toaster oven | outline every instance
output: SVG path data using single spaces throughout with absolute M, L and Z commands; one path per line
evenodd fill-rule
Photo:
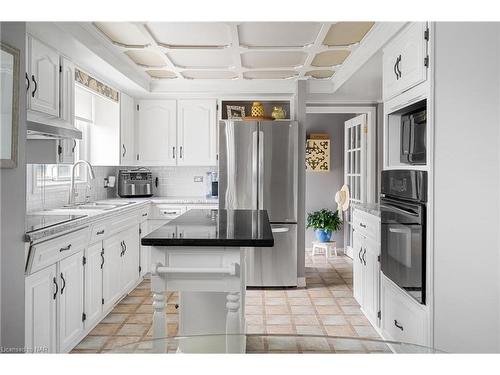
M 151 171 L 145 168 L 138 168 L 140 169 L 124 170 L 120 170 L 118 177 L 118 195 L 121 197 L 149 197 L 153 195 L 152 182 L 152 175 Z

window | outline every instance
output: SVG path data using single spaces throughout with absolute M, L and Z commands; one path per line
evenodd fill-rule
M 65 185 L 69 183 L 71 179 L 71 174 L 72 164 L 38 164 L 33 166 L 33 174 L 36 187 L 40 187 L 43 185 L 48 186 Z M 86 159 L 87 153 L 88 128 L 89 124 L 76 120 L 75 121 L 75 127 L 82 131 L 82 140 L 63 140 L 61 143 L 61 147 L 66 148 L 74 148 L 75 160 Z M 79 165 L 75 172 L 75 181 L 82 183 L 87 181 L 87 175 L 83 166 Z

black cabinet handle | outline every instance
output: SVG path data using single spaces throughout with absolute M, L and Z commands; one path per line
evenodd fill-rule
M 26 80 L 27 82 L 27 86 L 26 91 L 29 91 L 30 86 L 30 82 L 29 77 L 27 73 L 25 73 Z
M 35 95 L 35 94 L 37 90 L 37 83 L 35 79 L 35 77 L 33 74 L 32 77 L 31 76 L 33 82 L 35 86 L 34 85 L 34 89 L 32 93 L 32 96 L 34 99 Z
M 398 320 L 394 320 L 394 325 L 402 331 L 404 330 L 403 326 L 396 321 Z
M 157 177 L 155 177 L 155 187 L 158 188 L 159 182 L 159 178 Z
M 124 144 L 122 144 L 123 154 L 122 152 L 122 157 L 125 157 L 126 152 L 126 148 Z
M 183 158 L 183 148 L 184 147 L 180 146 L 180 151 L 179 149 L 180 153 L 180 158 Z
M 124 250 L 124 245 L 122 240 L 120 244 L 121 245 L 122 251 L 120 252 L 120 256 L 123 256 Z
M 72 245 L 70 244 L 65 247 L 61 248 L 60 249 L 59 251 L 61 252 L 66 251 L 70 249 Z
M 104 255 L 104 251 L 101 251 L 101 258 L 102 260 L 100 268 L 103 269 L 104 261 L 105 263 Z
M 361 253 L 363 249 L 361 247 L 360 250 L 358 254 L 358 258 L 359 258 L 361 263 L 363 263 L 361 256 Z
M 96 235 L 101 235 L 105 233 L 105 232 L 104 228 L 103 230 L 101 230 L 97 232 L 96 231 Z
M 365 248 L 362 256 L 363 262 L 366 267 L 366 248 Z
M 63 280 L 63 285 L 61 289 L 61 295 L 62 295 L 66 285 L 66 281 L 65 281 L 63 273 L 61 273 L 60 275 L 62 282 Z
M 76 140 L 73 140 L 72 154 L 73 153 L 74 154 L 76 146 L 77 142 L 76 144 Z
M 362 223 L 358 224 L 361 226 L 359 227 L 366 228 L 366 225 Z
M 123 254 L 124 256 L 127 250 L 127 246 L 125 241 L 123 241 L 124 249 Z
M 176 146 L 172 147 L 172 158 L 175 159 L 176 158 L 175 151 L 175 147 Z
M 142 216 L 142 217 L 146 217 L 148 214 L 147 213 L 143 213 Z
M 53 296 L 54 301 L 55 300 L 58 293 L 59 288 L 58 285 L 56 277 L 53 277 L 53 282 L 56 288 L 55 292 Z
M 395 63 L 393 67 L 393 70 L 396 76 L 397 81 L 399 78 L 398 73 L 396 69 L 397 64 L 398 62 L 398 58 L 396 58 Z
M 396 63 L 396 69 L 398 73 L 399 78 L 403 77 L 402 76 L 402 73 L 399 67 L 399 65 L 402 59 L 402 57 L 403 56 L 399 55 Z

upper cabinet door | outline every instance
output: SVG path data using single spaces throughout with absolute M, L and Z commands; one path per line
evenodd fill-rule
M 136 161 L 142 165 L 160 165 L 169 166 L 176 165 L 177 152 L 176 135 L 176 100 L 143 100 L 138 102 L 138 125 L 136 129 L 138 141 L 138 147 Z
M 28 35 L 28 62 L 30 83 L 29 100 L 29 109 L 47 114 L 52 116 L 59 117 L 59 82 L 60 56 L 58 52 L 32 37 Z
M 121 142 L 120 157 L 121 165 L 133 165 L 135 162 L 134 128 L 135 120 L 134 122 L 135 113 L 134 102 L 132 98 L 122 92 L 120 95 L 120 138 Z
M 209 166 L 216 165 L 216 100 L 178 100 L 178 124 L 177 133 L 178 157 L 177 164 L 188 166 Z
M 427 79 L 427 68 L 428 64 L 427 57 L 427 41 L 428 37 L 427 26 L 426 22 L 413 22 L 399 33 L 386 47 L 383 52 L 383 96 L 385 101 L 390 98 L 413 87 Z
M 70 61 L 62 56 L 61 61 L 61 66 L 60 93 L 61 97 L 60 104 L 60 111 L 61 119 L 72 126 L 74 126 L 75 110 L 75 65 Z

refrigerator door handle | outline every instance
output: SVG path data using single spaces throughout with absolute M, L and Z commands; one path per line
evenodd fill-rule
M 289 231 L 289 228 L 285 227 L 272 227 L 272 233 L 284 233 Z
M 264 197 L 263 193 L 264 177 L 263 178 L 264 170 L 264 163 L 263 158 L 264 150 L 263 152 L 264 146 L 264 132 L 261 130 L 259 125 L 258 136 L 258 209 L 260 210 L 264 209 L 264 205 L 263 198 Z
M 252 192 L 251 190 L 252 198 L 252 207 L 257 210 L 258 206 L 258 202 L 259 176 L 259 172 L 258 167 L 259 169 L 257 158 L 257 154 L 259 153 L 258 140 L 258 130 L 253 132 L 252 137 Z

